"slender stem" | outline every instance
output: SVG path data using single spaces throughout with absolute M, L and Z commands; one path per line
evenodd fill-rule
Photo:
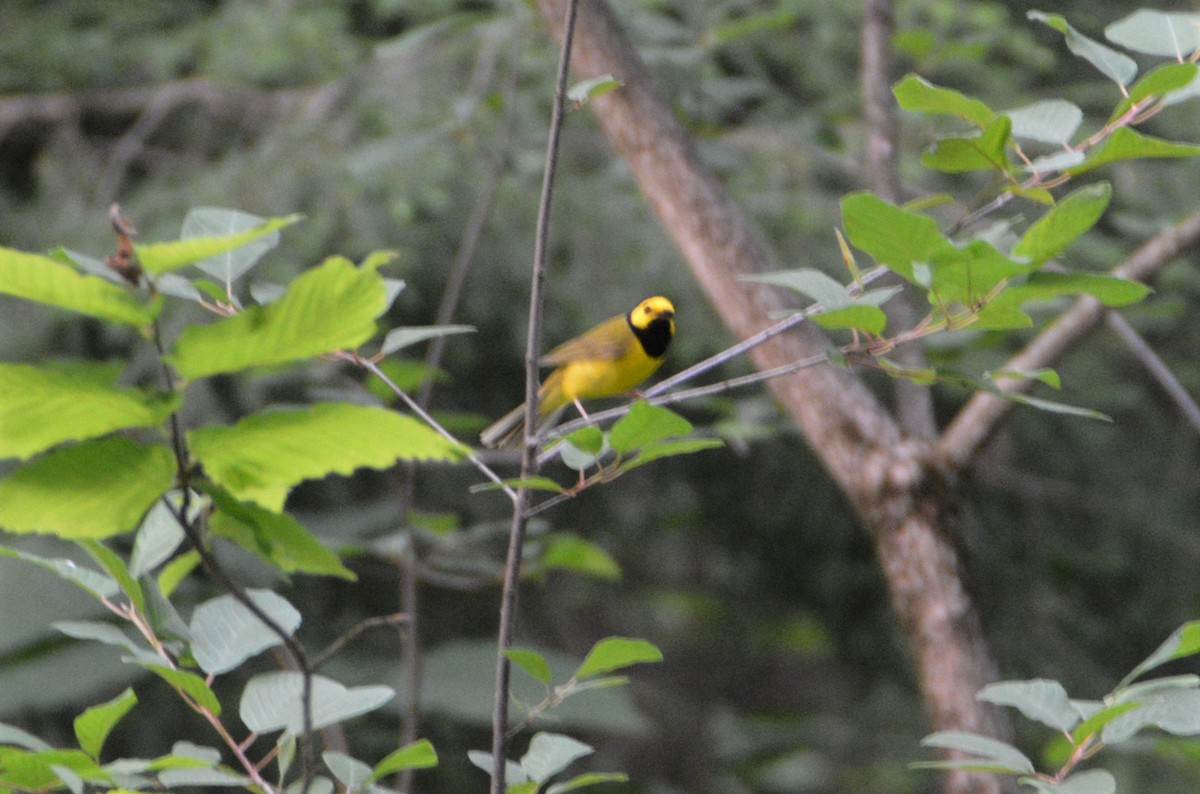
M 556 80 L 541 197 L 538 213 L 530 301 L 530 310 L 526 354 L 526 390 L 525 435 L 522 456 L 521 475 L 523 480 L 537 474 L 537 402 L 542 290 L 545 277 L 550 212 L 563 120 L 572 42 L 577 8 L 577 0 L 568 0 L 564 23 L 563 42 Z M 528 490 L 520 488 L 516 493 L 505 571 L 499 622 L 493 717 L 491 794 L 504 794 L 508 740 L 506 728 L 509 696 L 510 663 L 505 653 L 511 642 L 517 606 L 521 556 L 527 521 Z

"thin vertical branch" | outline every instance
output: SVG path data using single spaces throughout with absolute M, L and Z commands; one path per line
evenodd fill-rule
M 578 0 L 568 0 L 565 13 L 563 41 L 557 74 L 540 203 L 538 213 L 531 287 L 526 357 L 525 433 L 520 477 L 526 479 L 537 474 L 538 363 L 540 352 L 542 289 L 545 276 L 550 212 L 565 106 L 571 51 Z M 522 486 L 516 494 L 505 569 L 499 624 L 493 719 L 493 762 L 491 794 L 504 794 L 506 774 L 508 694 L 511 665 L 505 653 L 511 642 L 518 598 L 521 556 L 527 521 L 528 491 Z

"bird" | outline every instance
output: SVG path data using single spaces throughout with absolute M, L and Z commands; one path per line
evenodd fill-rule
M 587 417 L 580 400 L 608 397 L 630 392 L 660 368 L 675 331 L 675 308 L 668 298 L 658 295 L 643 300 L 626 314 L 613 316 L 580 335 L 555 347 L 540 359 L 540 366 L 555 368 L 540 386 L 538 394 L 539 423 L 545 424 L 547 419 L 573 403 L 583 417 Z M 524 402 L 484 430 L 480 437 L 485 447 L 513 446 L 524 437 Z

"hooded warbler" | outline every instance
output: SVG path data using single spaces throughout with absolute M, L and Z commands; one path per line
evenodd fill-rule
M 580 400 L 602 398 L 629 392 L 659 368 L 675 332 L 674 307 L 666 297 L 654 296 L 641 301 L 628 314 L 611 317 L 582 334 L 552 349 L 538 362 L 543 366 L 556 367 L 539 387 L 538 412 L 542 422 L 573 402 L 585 417 Z M 523 437 L 524 403 L 484 430 L 480 439 L 487 447 L 510 446 Z

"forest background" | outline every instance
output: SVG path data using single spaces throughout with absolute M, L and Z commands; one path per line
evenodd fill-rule
M 145 240 L 173 238 L 190 207 L 223 205 L 266 216 L 303 213 L 255 276 L 283 283 L 332 252 L 358 260 L 376 249 L 395 249 L 405 287 L 391 312 L 409 326 L 436 322 L 453 263 L 480 230 L 454 321 L 478 332 L 448 338 L 429 405 L 464 438 L 520 400 L 529 271 L 557 46 L 537 12 L 496 3 L 358 3 L 120 2 L 6 3 L 0 19 L 0 244 L 30 251 L 113 249 L 107 208 L 117 201 Z M 593 767 L 626 771 L 639 791 L 925 791 L 938 784 L 934 773 L 909 770 L 929 725 L 874 544 L 836 484 L 768 393 L 756 387 L 679 408 L 691 421 L 727 440 L 725 449 L 660 462 L 541 515 L 539 531 L 571 532 L 607 553 L 565 572 L 531 567 L 516 632 L 519 642 L 578 659 L 604 635 L 643 636 L 663 649 L 663 664 L 638 668 L 630 690 L 590 694 L 564 706 L 557 728 L 588 739 L 599 748 Z M 1110 423 L 1022 407 L 1014 412 L 965 473 L 951 531 L 991 654 L 1003 678 L 1056 677 L 1078 696 L 1099 697 L 1181 623 L 1197 616 L 1198 434 L 1117 333 L 1100 327 L 1059 363 L 1063 400 L 1108 414 Z M 782 267 L 814 267 L 846 279 L 836 235 L 841 197 L 869 184 L 860 85 L 860 6 L 801 2 L 613 3 L 666 99 Z M 404 609 L 391 541 L 414 534 L 425 545 L 420 604 L 423 683 L 419 733 L 438 747 L 440 767 L 417 775 L 419 791 L 472 791 L 485 785 L 465 750 L 487 747 L 499 574 L 508 527 L 502 497 L 467 493 L 477 474 L 438 466 L 414 474 L 371 474 L 304 485 L 288 507 L 330 545 L 344 550 L 359 582 L 301 578 L 280 588 L 305 616 L 305 637 L 319 647 L 362 619 Z M 665 371 L 681 370 L 733 341 L 588 110 L 568 115 L 555 202 L 544 336 L 553 344 L 655 292 L 674 300 L 681 328 Z M 1064 49 L 1062 35 L 1025 18 L 1033 3 L 918 2 L 896 6 L 895 77 L 909 71 L 1008 109 L 1050 93 L 1105 114 L 1115 88 Z M 70 717 L 135 681 L 113 655 L 63 640 L 46 628 L 51 621 L 96 616 L 95 603 L 41 570 L 0 559 L 0 717 L 54 742 L 70 735 Z M 1087 270 L 1107 271 L 1167 224 L 1196 209 L 1192 161 L 1110 165 L 1114 204 L 1071 256 Z M 134 340 L 103 325 L 0 296 L 0 361 L 126 357 Z M 1122 312 L 1192 394 L 1200 393 L 1196 312 L 1200 289 L 1194 252 L 1162 271 L 1150 300 Z M 216 378 L 194 411 L 231 420 L 268 400 L 297 399 L 340 387 L 345 374 L 332 364 L 303 377 Z M 1132 791 L 1180 791 L 1200 780 L 1195 747 L 1155 741 L 1106 763 Z M 126 720 L 110 741 L 113 754 L 151 755 L 169 750 L 162 724 L 202 727 L 165 689 L 138 686 L 149 720 Z M 346 679 L 403 685 L 401 635 L 378 630 L 349 646 L 335 662 Z M 1021 347 L 1021 335 L 971 333 L 929 343 L 930 360 L 958 369 L 985 370 Z M 937 133 L 925 118 L 900 116 L 900 173 L 914 196 L 964 184 L 920 169 L 917 159 Z M 355 750 L 378 757 L 395 745 L 406 710 L 402 698 L 353 730 Z M 1093 36 L 1129 11 L 1126 3 L 1059 3 L 1053 10 Z M 1194 101 L 1174 106 L 1151 122 L 1156 136 L 1191 141 L 1198 110 Z M 942 385 L 930 387 L 938 419 L 952 417 L 971 393 Z M 244 582 L 271 585 L 270 572 L 232 556 Z M 885 402 L 898 400 L 892 379 L 864 376 Z M 1046 735 L 1032 730 L 1018 741 L 1035 756 Z M 49 541 L 23 539 L 21 548 L 46 554 Z M 420 357 L 403 373 L 419 384 Z

